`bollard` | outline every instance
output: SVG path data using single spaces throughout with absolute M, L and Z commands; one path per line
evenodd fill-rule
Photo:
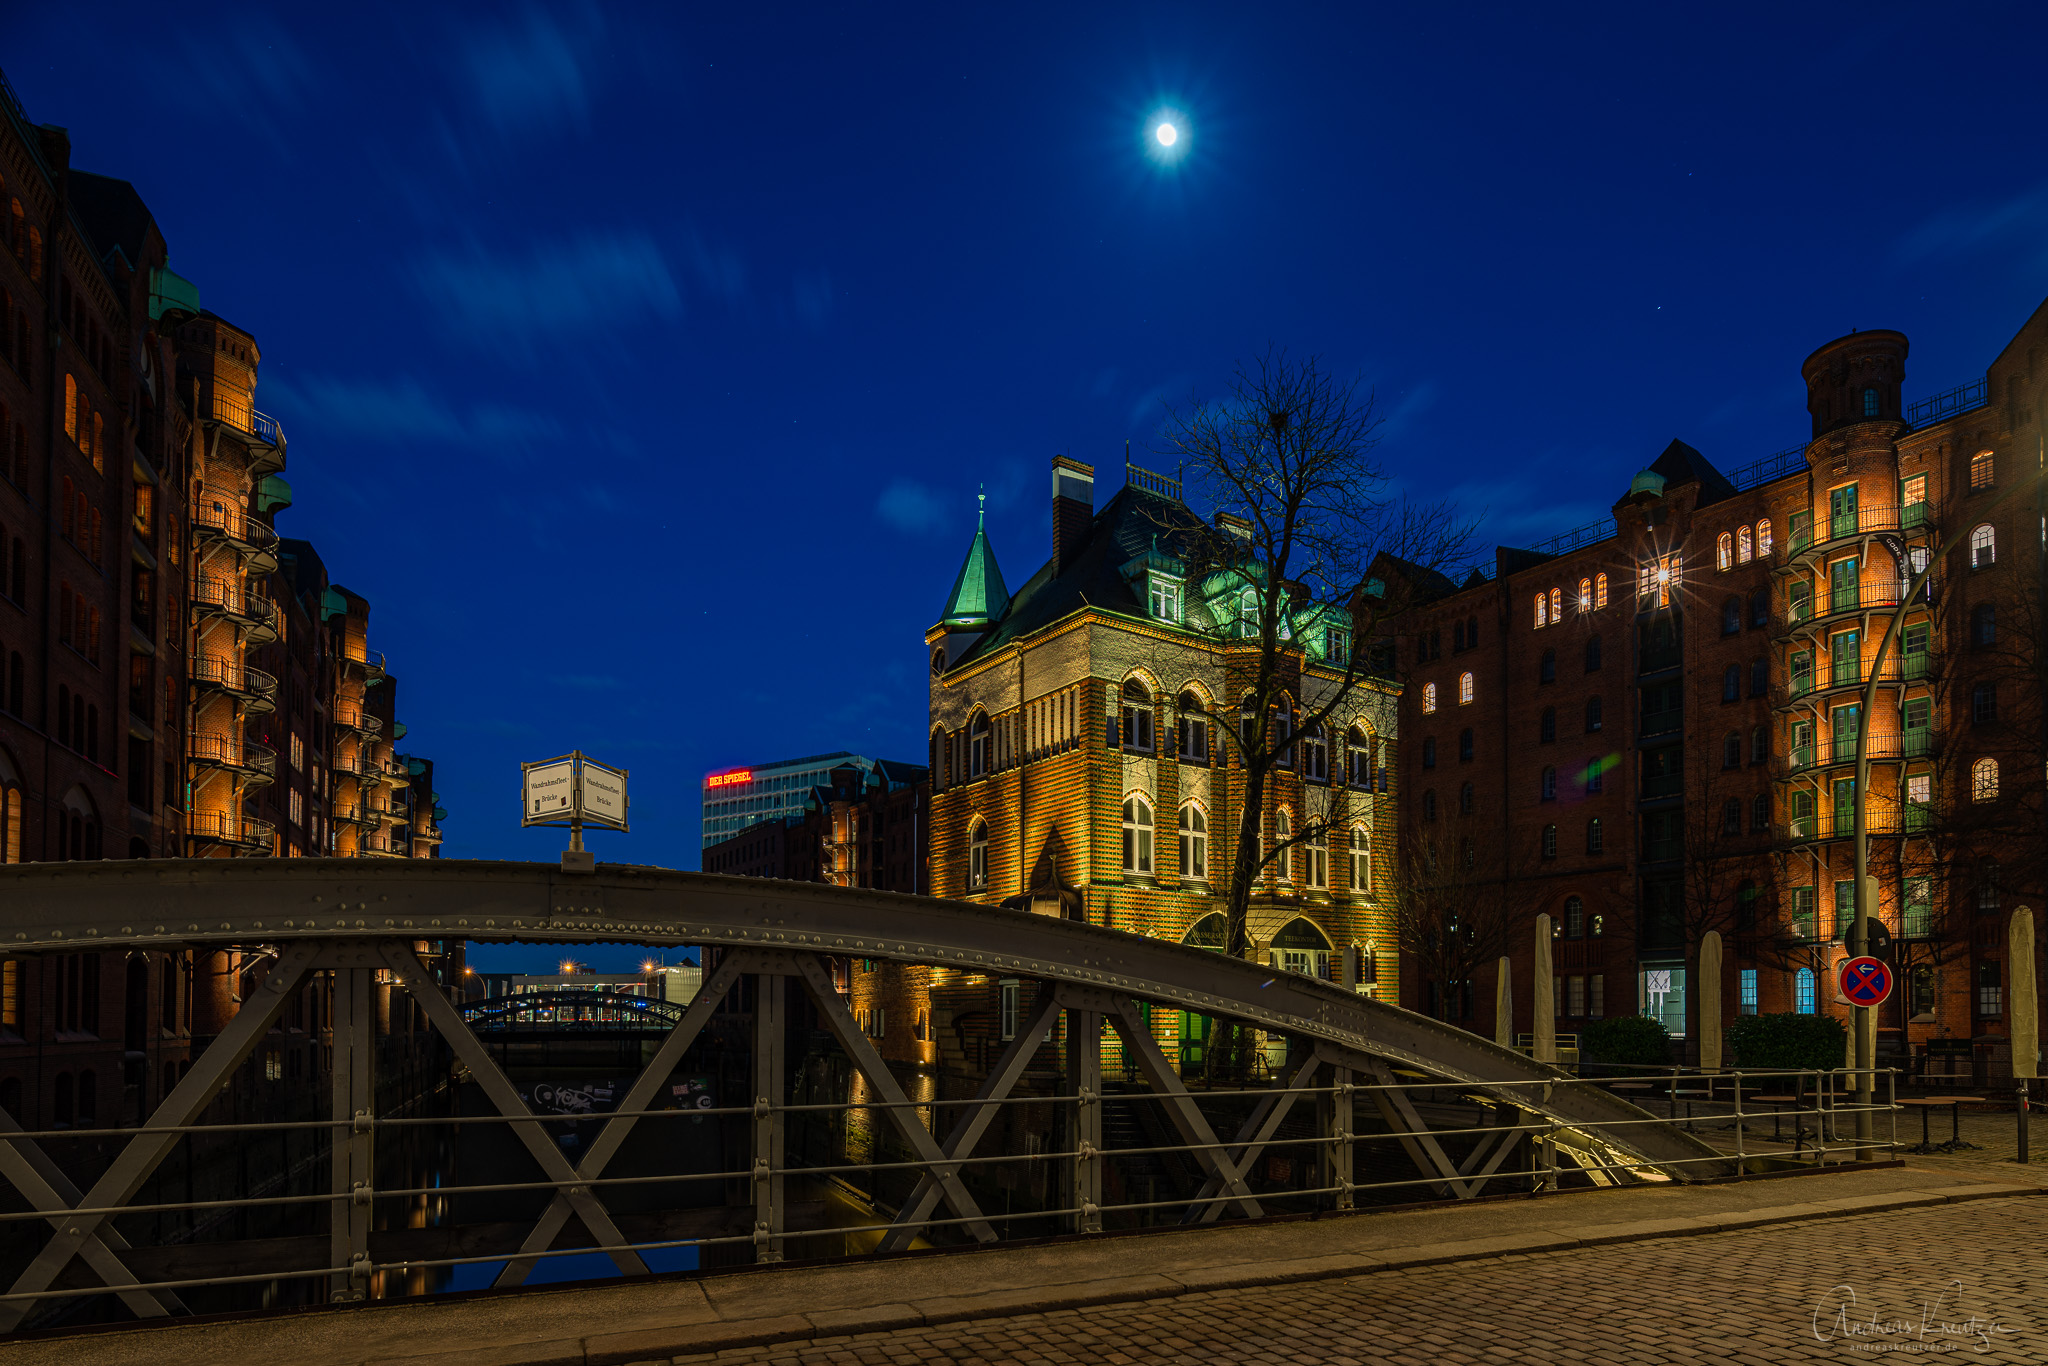
M 2022 1078 L 2017 1085 L 2017 1161 L 2022 1164 L 2029 1164 L 2029 1081 Z

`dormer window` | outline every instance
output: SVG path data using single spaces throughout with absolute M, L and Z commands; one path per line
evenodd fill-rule
M 1149 576 L 1149 591 L 1148 598 L 1150 615 L 1155 619 L 1176 624 L 1182 622 L 1182 586 L 1178 581 L 1155 572 Z

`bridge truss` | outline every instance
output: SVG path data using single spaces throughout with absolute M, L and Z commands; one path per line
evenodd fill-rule
M 470 1259 L 379 1261 L 372 1240 L 375 1201 L 419 1192 L 376 1189 L 375 1142 L 394 1125 L 427 1123 L 376 1113 L 374 983 L 406 991 L 540 1171 L 547 1207 L 504 1256 L 497 1286 L 520 1285 L 574 1222 L 579 1252 L 602 1251 L 625 1275 L 648 1275 L 647 1250 L 684 1243 L 744 1245 L 756 1261 L 781 1261 L 807 1232 L 789 1225 L 788 1180 L 830 1168 L 791 1166 L 788 1130 L 792 1105 L 786 1025 L 800 996 L 839 1046 L 917 1177 L 907 1199 L 876 1216 L 880 1251 L 905 1250 L 922 1236 L 994 1241 L 1010 1217 L 985 1208 L 969 1179 L 976 1165 L 1010 1159 L 980 1147 L 1049 1042 L 1059 1044 L 1068 1148 L 1031 1155 L 1060 1173 L 1048 1214 L 1076 1234 L 1099 1232 L 1120 1211 L 1172 1209 L 1189 1224 L 1304 1207 L 1352 1209 L 1362 1192 L 1397 1186 L 1434 1198 L 1469 1199 L 1510 1176 L 1544 1190 L 1572 1171 L 1604 1183 L 1733 1175 L 1740 1163 L 1628 1102 L 1488 1040 L 1323 982 L 1184 946 L 1049 917 L 888 893 L 627 867 L 572 873 L 549 865 L 453 861 L 189 861 L 15 865 L 0 870 L 0 950 L 9 955 L 235 949 L 260 955 L 235 1015 L 139 1127 L 103 1131 L 122 1146 L 88 1190 L 74 1186 L 40 1145 L 87 1131 L 31 1132 L 0 1111 L 0 1175 L 29 1206 L 0 1228 L 48 1227 L 45 1241 L 0 1297 L 0 1332 L 63 1299 L 111 1294 L 140 1318 L 186 1313 L 178 1292 L 197 1285 L 315 1275 L 335 1300 L 363 1299 L 380 1273 Z M 200 1118 L 312 973 L 332 977 L 331 1158 L 325 1192 L 301 1200 L 330 1210 L 324 1264 L 281 1272 L 275 1265 L 201 1278 L 141 1274 L 113 1219 L 148 1208 L 133 1203 L 158 1166 Z M 628 1008 L 657 1021 L 654 1055 L 574 1162 L 493 1056 L 488 1036 L 516 1019 L 516 1006 L 454 1004 L 420 960 L 422 941 L 701 946 L 719 957 L 687 1009 L 663 1001 Z M 685 1053 L 732 1002 L 748 1002 L 749 1103 L 694 1113 L 734 1117 L 747 1130 L 748 1166 L 696 1176 L 751 1189 L 751 1227 L 724 1237 L 635 1241 L 622 1231 L 606 1196 L 639 1178 L 606 1176 L 637 1124 L 676 1120 L 656 1104 Z M 971 1098 L 938 1105 L 910 1098 L 833 985 L 832 964 L 849 958 L 878 959 L 1036 983 L 1014 1034 Z M 1248 1023 L 1286 1041 L 1285 1065 L 1270 1084 L 1234 1092 L 1192 1091 L 1147 1027 L 1145 1003 Z M 1170 1150 L 1195 1174 L 1157 1200 L 1104 1203 L 1108 1165 Z M 1104 1111 L 1111 1102 L 1152 1104 L 1177 1143 L 1145 1148 L 1105 1146 Z M 1144 1092 L 1106 1095 L 1101 1065 L 1106 1028 L 1146 1083 Z M 1308 1182 L 1274 1194 L 1262 1158 L 1282 1149 L 1307 1153 Z M 1413 1171 L 1359 1170 L 1367 1145 L 1402 1153 Z M 1479 1108 L 1479 1127 L 1446 1128 L 1441 1101 Z

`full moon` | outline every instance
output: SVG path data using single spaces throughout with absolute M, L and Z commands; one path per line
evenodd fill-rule
M 1169 147 L 1175 144 L 1178 138 L 1178 131 L 1172 123 L 1160 123 L 1155 131 L 1155 135 L 1160 145 Z

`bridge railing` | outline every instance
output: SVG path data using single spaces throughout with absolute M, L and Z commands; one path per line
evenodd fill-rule
M 508 865 L 480 865 L 477 908 L 464 909 L 450 870 L 349 866 L 212 875 L 250 884 L 249 908 L 184 870 L 116 865 L 4 869 L 17 952 L 200 950 L 231 954 L 242 1003 L 140 1125 L 34 1124 L 0 1111 L 0 1282 L 0 1329 L 521 1284 L 546 1264 L 595 1255 L 619 1275 L 1127 1229 L 1653 1181 L 1722 1179 L 1893 1147 L 1852 1138 L 1840 1074 L 1779 1072 L 1580 1077 L 1333 985 L 1191 949 L 1041 916 L 746 880 L 663 875 L 665 894 L 695 898 L 659 925 L 623 909 L 534 921 L 508 913 Z M 505 1040 L 475 1026 L 421 959 L 419 933 L 501 940 L 707 945 L 705 985 L 663 1030 L 616 1045 L 634 1051 L 610 1095 L 568 1113 L 546 1111 Z M 944 1075 L 885 1062 L 835 968 L 852 959 L 1019 984 L 1012 1035 L 969 1071 Z M 1152 1027 L 1163 1010 L 1215 1022 L 1211 1042 L 1242 1028 L 1275 1064 L 1268 1084 L 1186 1074 Z M 313 1101 L 290 1113 L 248 1115 L 244 1081 L 283 1084 L 278 1025 L 312 993 L 319 1003 Z M 98 878 L 112 884 L 106 910 L 44 923 L 37 888 Z M 385 1085 L 405 997 L 423 1017 L 403 1097 Z M 575 895 L 624 903 L 638 874 Z M 877 909 L 900 934 L 874 936 Z

